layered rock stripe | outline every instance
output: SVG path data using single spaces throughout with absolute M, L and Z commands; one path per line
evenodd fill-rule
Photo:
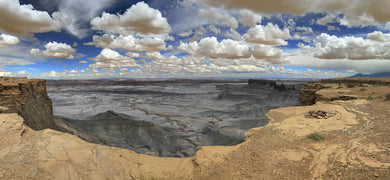
M 13 78 L 2 77 L 4 78 L 0 78 L 0 106 L 8 108 L 4 113 L 16 113 L 20 115 L 24 120 L 24 124 L 35 130 L 40 130 L 48 128 L 54 128 L 54 122 L 53 113 L 52 102 L 48 96 L 46 90 L 46 81 L 42 79 Z

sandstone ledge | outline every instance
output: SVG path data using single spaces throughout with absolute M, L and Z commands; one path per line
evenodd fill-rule
M 249 130 L 245 143 L 230 147 L 203 147 L 193 158 L 161 158 L 137 154 L 132 151 L 88 143 L 75 136 L 50 130 L 35 131 L 22 124 L 23 119 L 16 114 L 0 114 L 0 135 L 2 136 L 0 146 L 0 179 L 153 179 L 354 179 L 389 179 L 390 157 L 390 101 L 386 101 L 383 97 L 390 92 L 390 86 L 370 84 L 348 88 L 346 84 L 321 83 L 322 88 L 314 93 L 322 96 L 324 100 L 317 100 L 315 106 L 289 107 L 269 111 L 267 116 L 271 122 L 266 126 Z M 305 117 L 306 112 L 319 110 L 333 112 L 334 115 L 326 119 L 314 119 Z M 315 141 L 306 137 L 309 133 L 319 133 L 326 138 L 322 141 Z M 356 97 L 356 99 L 346 100 L 332 99 L 337 93 Z
M 53 116 L 52 103 L 50 99 L 47 94 L 46 87 L 46 81 L 42 79 L 13 78 L 1 77 L 0 80 L 0 107 L 6 107 L 1 109 L 2 113 L 17 113 L 24 118 L 24 123 L 31 128 L 35 130 L 40 130 L 48 128 L 54 128 L 54 120 Z

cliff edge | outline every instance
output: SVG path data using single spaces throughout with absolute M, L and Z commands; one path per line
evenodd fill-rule
M 390 86 L 390 78 L 338 78 L 334 79 L 323 79 L 316 83 L 312 83 L 306 84 L 300 93 L 300 100 L 303 105 L 312 105 L 317 102 L 324 101 L 328 102 L 336 100 L 346 100 L 357 99 L 356 95 L 360 94 L 356 92 L 350 92 L 353 88 L 355 89 L 360 87 L 359 91 L 360 90 L 367 90 L 363 87 L 369 87 L 386 86 Z M 335 87 L 337 84 L 336 89 L 339 89 L 339 91 L 332 90 L 332 87 Z M 323 91 L 319 91 L 322 89 L 330 89 L 330 91 L 325 90 Z
M 275 109 L 268 112 L 267 116 L 270 122 L 265 127 L 253 128 L 247 132 L 245 142 L 235 146 L 225 147 L 217 146 L 201 148 L 193 158 L 162 158 L 138 154 L 128 150 L 88 143 L 75 136 L 48 129 L 41 131 L 35 131 L 24 125 L 21 117 L 16 114 L 0 114 L 0 151 L 0 179 L 156 179 L 390 179 L 390 109 L 390 85 L 379 83 L 362 83 L 358 82 L 353 83 L 333 82 L 319 82 L 320 89 L 312 93 L 320 98 L 315 98 L 313 105 Z M 339 96 L 355 97 L 348 99 L 340 99 Z
M 54 120 L 53 115 L 52 102 L 47 94 L 46 87 L 46 81 L 42 79 L 13 78 L 2 77 L 0 79 L 0 102 L 1 110 L 5 113 L 16 113 L 24 118 L 24 124 L 35 130 L 40 130 L 48 128 L 54 129 Z

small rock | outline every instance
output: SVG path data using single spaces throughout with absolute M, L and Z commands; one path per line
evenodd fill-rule
M 319 110 L 317 111 L 309 111 L 309 112 L 305 114 L 305 118 L 309 118 L 322 119 L 327 119 L 335 115 L 335 113 L 328 111 L 330 112 L 326 111 Z

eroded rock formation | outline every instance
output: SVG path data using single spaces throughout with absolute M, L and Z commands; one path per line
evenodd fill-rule
M 74 84 L 63 85 L 61 81 L 51 81 L 48 92 L 53 101 L 56 124 L 60 126 L 65 125 L 62 129 L 66 129 L 76 135 L 88 141 L 128 149 L 139 153 L 165 157 L 191 157 L 203 146 L 226 146 L 235 145 L 245 140 L 245 133 L 249 128 L 264 126 L 267 122 L 265 115 L 268 110 L 282 107 L 299 105 L 299 90 L 278 91 L 272 86 L 259 84 L 251 85 L 246 85 L 227 80 L 222 84 L 207 80 L 192 83 L 176 81 L 162 84 L 152 81 L 152 85 L 137 86 L 132 83 L 121 82 L 121 86 L 91 86 L 96 81 L 82 80 L 74 80 Z M 304 82 L 295 81 L 291 82 L 285 81 L 283 83 L 303 88 Z
M 300 100 L 303 106 L 304 105 L 311 105 L 315 104 L 316 100 L 318 97 L 318 95 L 316 95 L 316 92 L 324 88 L 321 84 L 315 83 L 311 84 L 306 84 L 302 90 L 301 89 L 300 96 Z
M 0 79 L 0 106 L 8 108 L 7 110 L 3 110 L 3 113 L 16 113 L 24 118 L 24 123 L 31 128 L 35 130 L 40 130 L 48 128 L 54 128 L 54 123 L 53 114 L 52 103 L 46 92 L 46 84 L 45 80 L 38 79 L 16 78 L 10 78 L 4 77 Z
M 264 86 L 268 86 L 274 88 L 276 90 L 283 91 L 294 90 L 297 88 L 293 85 L 286 85 L 283 83 L 277 83 L 276 81 L 263 79 L 249 79 L 248 82 L 248 87 Z

